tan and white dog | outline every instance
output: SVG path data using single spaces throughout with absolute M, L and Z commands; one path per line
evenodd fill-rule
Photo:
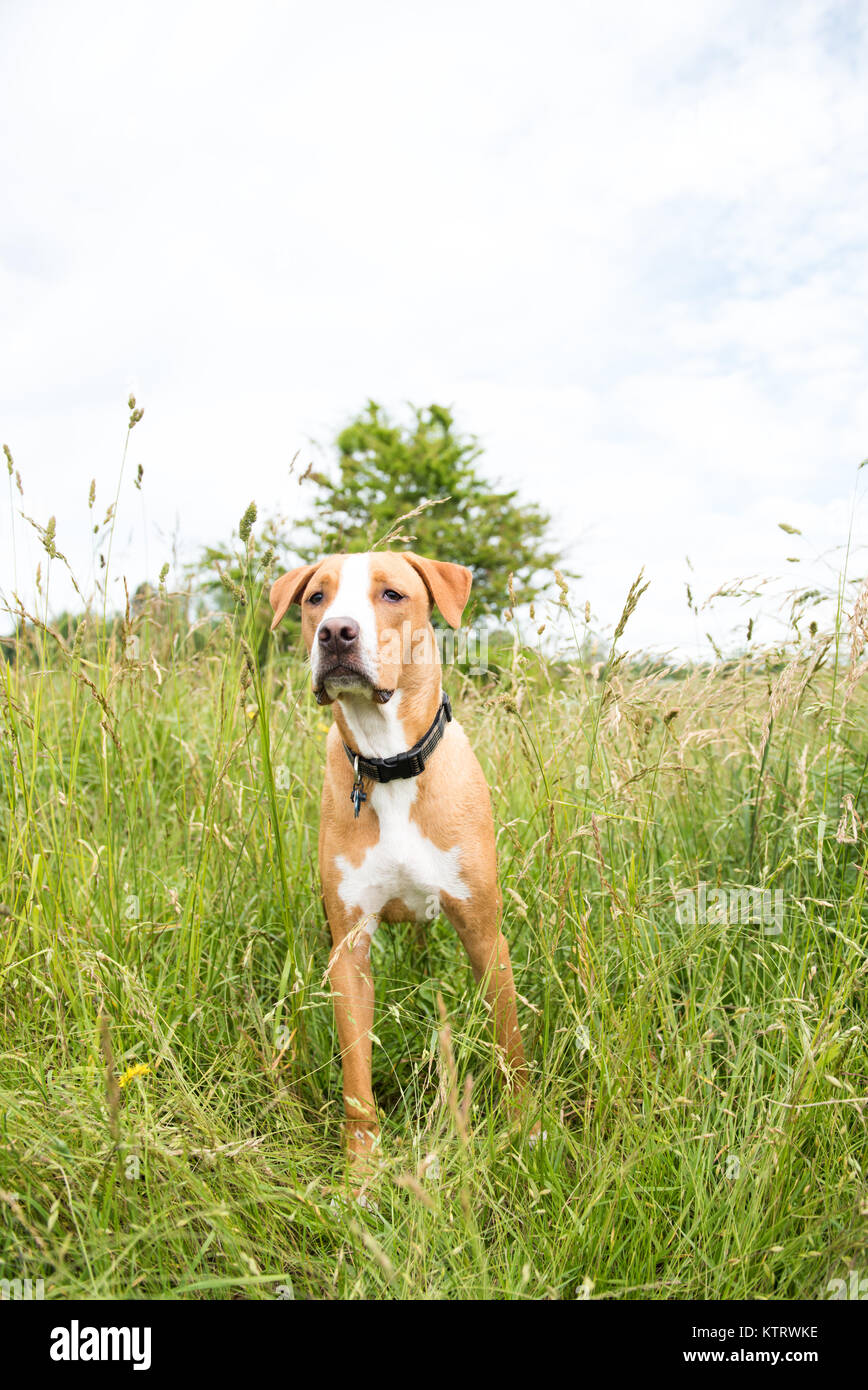
M 490 796 L 481 766 L 442 692 L 440 658 L 430 619 L 433 604 L 452 627 L 457 629 L 471 589 L 471 571 L 461 565 L 424 559 L 412 552 L 334 555 L 282 575 L 270 591 L 276 629 L 292 603 L 300 603 L 314 691 L 319 704 L 333 704 L 334 719 L 328 738 L 319 845 L 321 883 L 333 944 L 329 970 L 342 1058 L 346 1146 L 358 1172 L 366 1166 L 380 1134 L 371 1082 L 371 1035 L 375 1007 L 369 943 L 380 922 L 429 921 L 442 909 L 461 939 L 492 1011 L 496 1043 L 517 1093 L 525 1088 L 526 1074 L 509 952 L 500 928 L 501 907 Z

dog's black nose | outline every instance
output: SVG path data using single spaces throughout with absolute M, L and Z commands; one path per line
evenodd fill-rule
M 360 632 L 358 623 L 353 619 L 346 617 L 337 617 L 324 622 L 320 625 L 317 637 L 321 648 L 326 652 L 339 656 L 347 654 L 357 645 Z

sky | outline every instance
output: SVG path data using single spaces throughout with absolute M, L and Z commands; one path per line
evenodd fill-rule
M 868 433 L 868 0 L 621 0 L 616 3 L 381 0 L 358 3 L 113 3 L 0 3 L 0 441 L 9 445 L 25 491 L 0 507 L 0 595 L 34 604 L 33 575 L 45 553 L 26 519 L 57 518 L 57 541 L 86 591 L 94 576 L 88 490 L 94 477 L 100 518 L 117 491 L 131 390 L 146 413 L 130 437 L 111 566 L 110 600 L 173 565 L 231 534 L 247 504 L 299 518 L 311 497 L 288 473 L 292 457 L 328 469 L 330 440 L 372 396 L 399 417 L 408 402 L 450 404 L 461 427 L 481 438 L 486 474 L 546 506 L 574 571 L 573 597 L 602 631 L 615 623 L 640 567 L 651 584 L 628 626 L 628 646 L 700 656 L 742 639 L 749 611 L 763 642 L 783 637 L 784 591 L 834 583 L 851 535 L 850 576 L 865 574 Z M 731 598 L 695 615 L 687 605 L 746 575 L 764 579 L 748 608 Z M 55 562 L 49 583 L 49 612 L 68 606 L 72 592 Z

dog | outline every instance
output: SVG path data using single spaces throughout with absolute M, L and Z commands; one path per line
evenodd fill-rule
M 323 899 L 333 943 L 329 969 L 343 1069 L 344 1137 L 351 1169 L 371 1172 L 379 1139 L 379 1124 L 372 1090 L 371 1061 L 374 994 L 369 944 L 380 923 L 429 922 L 442 910 L 458 934 L 491 1010 L 496 1043 L 517 1099 L 526 1093 L 527 1078 L 509 950 L 503 935 L 491 800 L 483 771 L 441 687 L 441 661 L 430 618 L 434 605 L 451 628 L 458 628 L 471 590 L 472 571 L 458 564 L 427 559 L 410 551 L 336 554 L 281 575 L 270 589 L 274 631 L 292 604 L 299 604 L 315 699 L 334 708 L 327 744 L 319 840 L 319 864 Z

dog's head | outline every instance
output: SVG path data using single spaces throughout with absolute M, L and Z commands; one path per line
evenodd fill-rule
M 313 687 L 319 704 L 328 703 L 345 693 L 360 694 L 381 703 L 387 702 L 398 687 L 421 684 L 440 661 L 429 618 L 434 604 L 450 626 L 457 629 L 472 586 L 471 570 L 456 564 L 425 559 L 411 552 L 372 552 L 331 556 L 283 574 L 271 588 L 270 599 L 274 612 L 272 631 L 278 626 L 292 603 L 301 604 L 303 634 L 310 656 Z

